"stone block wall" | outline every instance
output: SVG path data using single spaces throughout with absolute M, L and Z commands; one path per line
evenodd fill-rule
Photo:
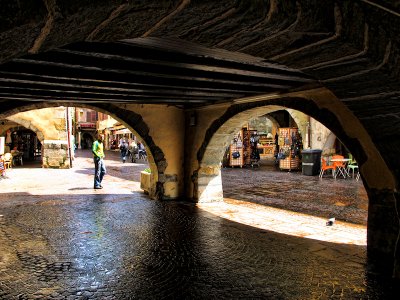
M 44 168 L 70 168 L 70 162 L 68 152 L 68 148 L 67 141 L 57 140 L 45 140 L 43 144 L 43 161 L 42 163 Z

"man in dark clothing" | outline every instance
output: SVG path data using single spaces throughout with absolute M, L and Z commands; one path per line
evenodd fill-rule
M 128 144 L 125 139 L 122 139 L 120 145 L 119 149 L 120 147 L 121 156 L 123 163 L 125 163 L 128 150 Z

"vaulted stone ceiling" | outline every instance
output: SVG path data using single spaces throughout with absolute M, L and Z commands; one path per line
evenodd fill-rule
M 400 1 L 357 0 L 341 1 L 300 0 L 296 1 L 262 0 L 179 0 L 171 1 L 149 0 L 145 1 L 99 0 L 21 0 L 1 2 L 0 37 L 0 79 L 0 96 L 6 108 L 8 99 L 30 101 L 58 99 L 60 91 L 65 93 L 63 97 L 67 100 L 80 99 L 84 101 L 129 101 L 198 105 L 210 104 L 263 93 L 280 92 L 322 85 L 329 89 L 358 117 L 381 150 L 388 153 L 398 148 L 400 129 L 399 37 L 400 33 Z M 79 80 L 81 86 L 73 88 Z M 187 42 L 199 44 L 201 48 Z

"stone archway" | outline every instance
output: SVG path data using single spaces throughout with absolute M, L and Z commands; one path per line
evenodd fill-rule
M 205 139 L 199 149 L 197 155 L 199 167 L 194 173 L 194 181 L 199 178 L 193 199 L 200 201 L 210 201 L 221 200 L 220 194 L 214 187 L 211 195 L 207 181 L 213 182 L 214 186 L 219 184 L 218 180 L 214 178 L 217 174 L 224 149 L 228 145 L 233 133 L 238 131 L 243 123 L 251 117 L 258 116 L 282 109 L 292 109 L 309 115 L 331 130 L 351 152 L 359 163 L 361 174 L 367 190 L 380 189 L 387 189 L 394 190 L 397 184 L 392 172 L 382 158 L 380 154 L 362 125 L 351 112 L 342 105 L 338 104 L 334 105 L 337 100 L 333 95 L 326 91 L 320 91 L 322 94 L 314 93 L 308 100 L 306 95 L 272 99 L 234 105 L 228 108 L 222 116 L 213 122 L 206 132 Z M 383 175 L 379 177 L 375 176 L 377 171 Z
M 368 211 L 368 255 L 371 261 L 376 261 L 383 269 L 390 270 L 395 274 L 400 273 L 399 256 L 398 250 L 399 222 L 397 211 L 396 199 L 398 183 L 394 175 L 396 170 L 391 170 L 383 159 L 376 146 L 360 122 L 345 106 L 340 104 L 335 96 L 325 89 L 310 92 L 294 93 L 286 97 L 265 99 L 260 99 L 256 102 L 249 102 L 245 101 L 231 106 L 217 119 L 212 123 L 206 132 L 204 140 L 197 153 L 198 167 L 193 173 L 192 177 L 193 187 L 193 197 L 195 201 L 222 201 L 222 185 L 219 165 L 222 155 L 223 147 L 227 146 L 232 135 L 241 126 L 241 122 L 251 116 L 260 115 L 277 109 L 288 108 L 300 111 L 310 116 L 324 125 L 343 143 L 358 161 L 363 182 L 369 198 Z
M 302 134 L 305 136 L 305 125 L 303 121 L 305 115 L 299 111 L 276 105 L 267 105 L 269 106 L 258 107 L 240 112 L 228 119 L 219 127 L 209 141 L 204 153 L 202 154 L 203 158 L 201 162 L 195 178 L 197 178 L 197 194 L 194 195 L 194 199 L 196 199 L 200 202 L 204 202 L 223 201 L 223 196 L 221 174 L 220 169 L 221 161 L 225 151 L 226 147 L 228 147 L 232 139 L 234 134 L 238 132 L 249 119 L 256 117 L 264 116 L 279 110 L 287 110 L 298 126 Z M 273 118 L 269 117 L 273 122 L 278 123 Z
M 284 109 L 283 107 L 275 106 L 264 107 L 240 112 L 228 119 L 218 128 L 209 141 L 202 156 L 203 158 L 200 163 L 200 166 L 197 172 L 197 196 L 195 193 L 194 198 L 201 202 L 223 201 L 222 183 L 220 167 L 221 161 L 227 146 L 229 146 L 231 140 L 234 134 L 238 132 L 247 121 L 251 118 L 262 116 L 278 110 Z
M 125 109 L 112 104 L 98 104 L 90 105 L 78 103 L 52 102 L 42 102 L 32 105 L 31 102 L 21 106 L 17 105 L 1 113 L 0 118 L 12 118 L 12 116 L 18 113 L 44 108 L 63 106 L 70 106 L 87 108 L 107 114 L 111 116 L 123 124 L 135 134 L 141 138 L 146 148 L 148 157 L 148 161 L 151 172 L 149 196 L 152 198 L 163 199 L 164 197 L 164 184 L 169 181 L 164 174 L 167 164 L 163 151 L 155 144 L 149 133 L 149 127 L 144 121 L 141 115 L 130 110 Z

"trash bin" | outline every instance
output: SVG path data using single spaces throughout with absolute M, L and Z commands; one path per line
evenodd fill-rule
M 306 150 L 302 150 L 302 174 L 312 176 L 319 175 L 321 166 L 321 156 L 322 150 L 318 149 L 304 149 Z

